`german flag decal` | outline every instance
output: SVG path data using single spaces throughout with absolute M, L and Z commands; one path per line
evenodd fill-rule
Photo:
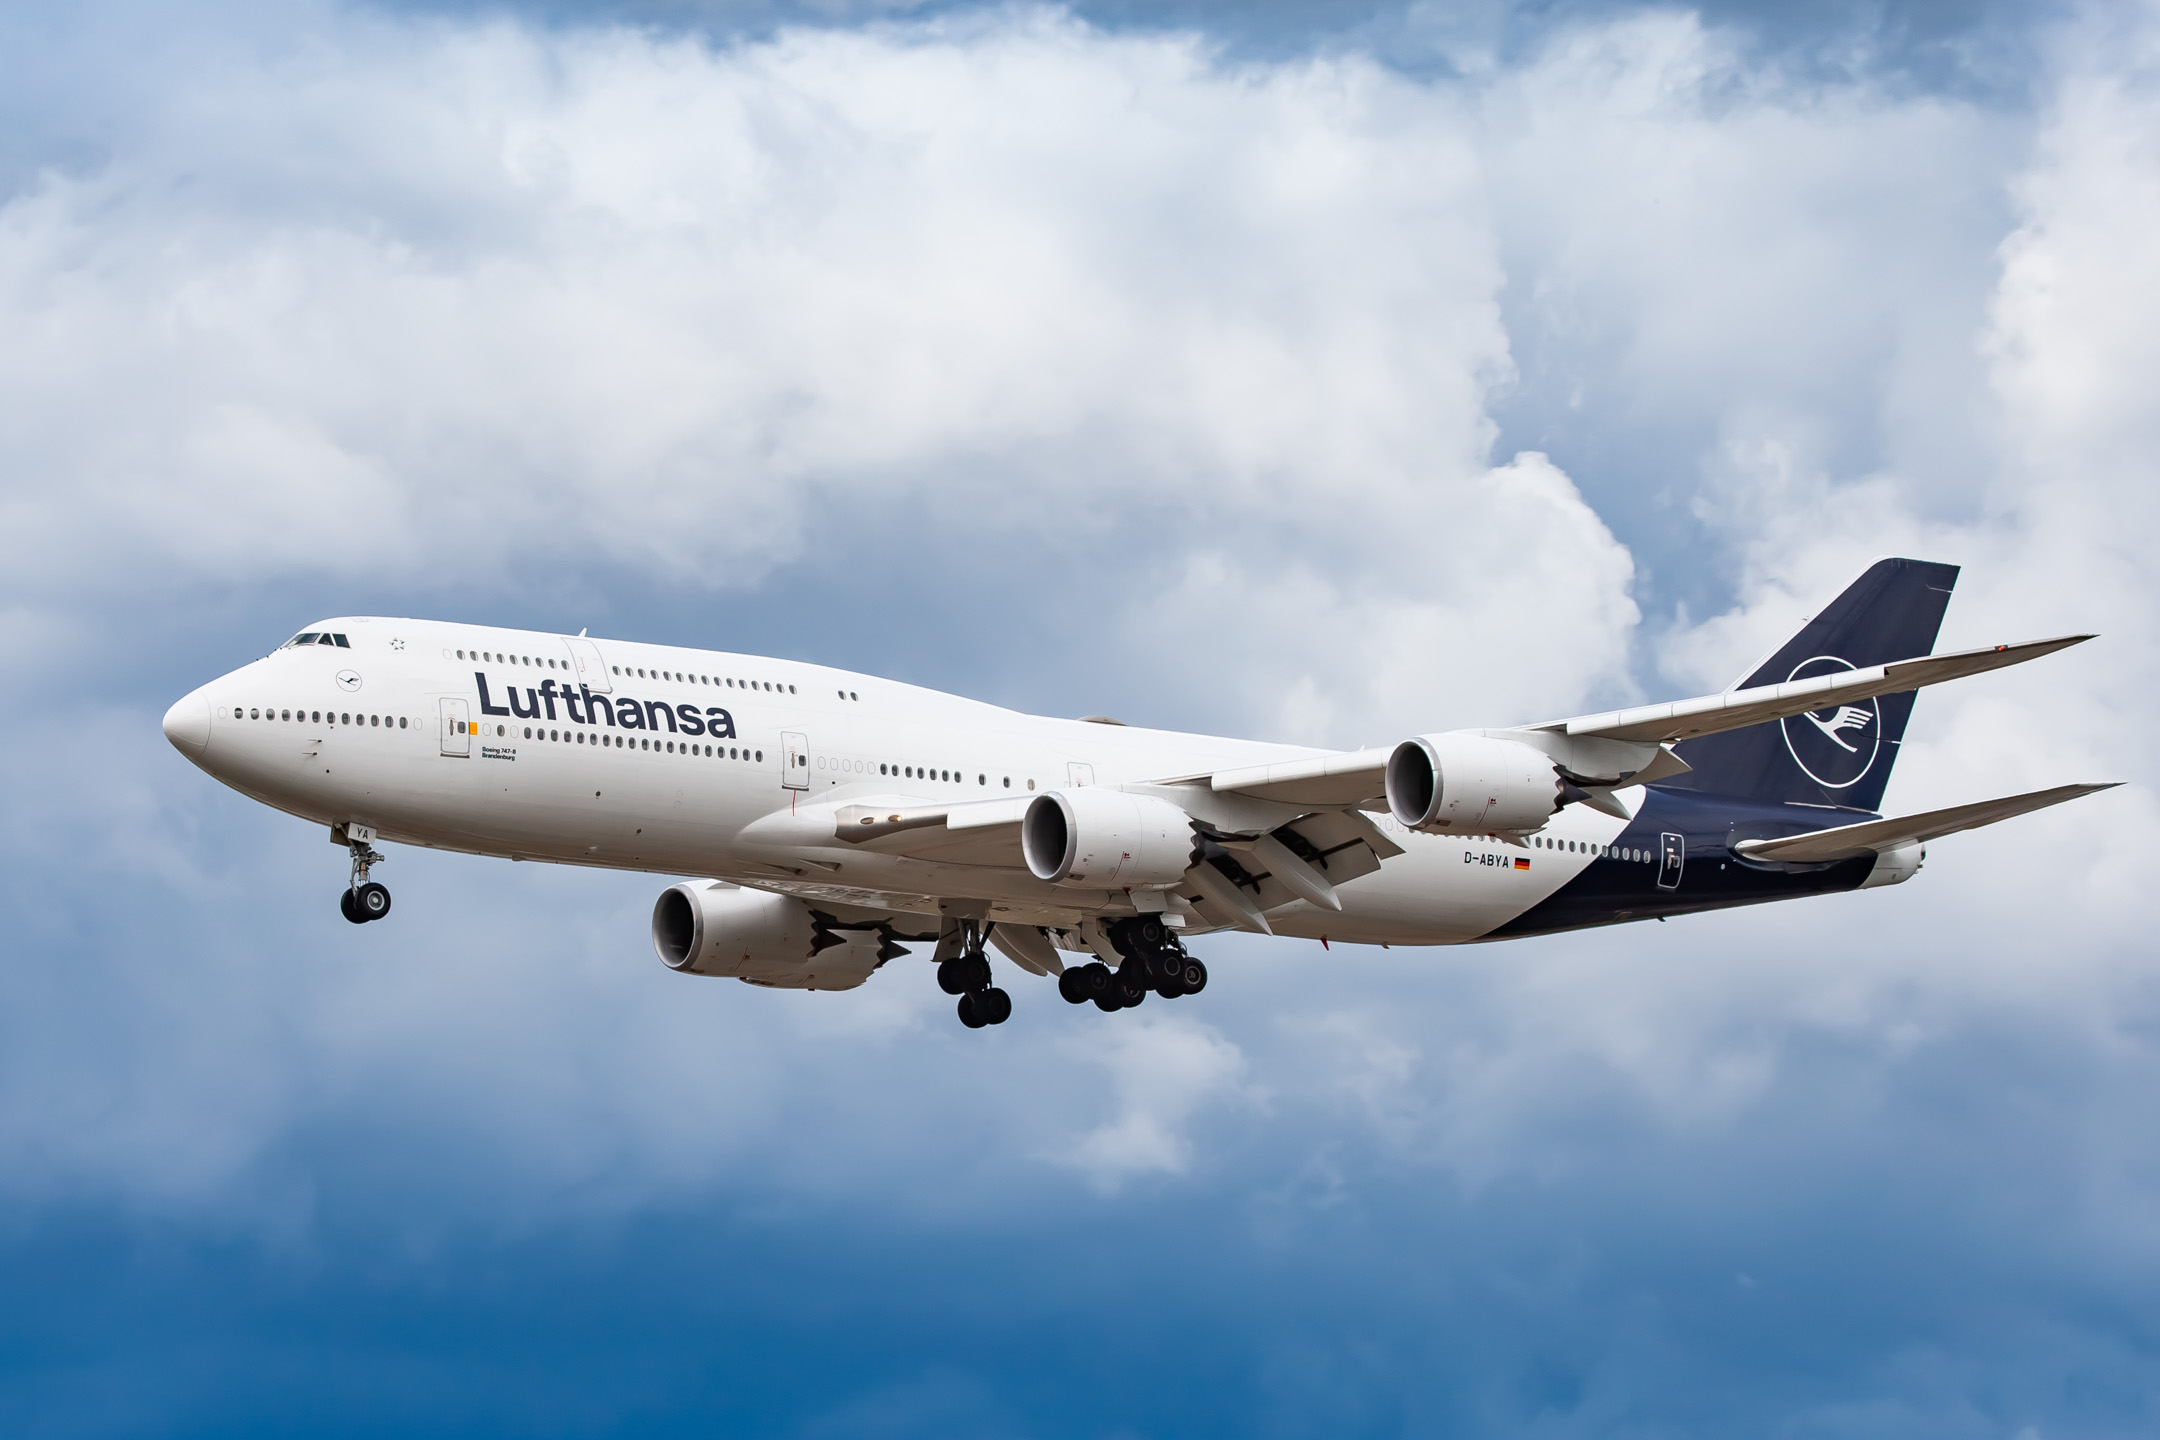
M 1531 863 L 1528 858 L 1518 857 L 1514 859 L 1514 868 L 1518 870 L 1529 870 Z

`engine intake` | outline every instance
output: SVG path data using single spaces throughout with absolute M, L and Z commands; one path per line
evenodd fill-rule
M 1089 787 L 1040 794 L 1026 809 L 1021 832 L 1023 856 L 1032 875 L 1047 883 L 1095 888 L 1167 886 L 1177 883 L 1198 859 L 1198 842 L 1193 822 L 1184 810 L 1160 798 Z
M 1417 736 L 1398 745 L 1390 756 L 1384 777 L 1389 811 L 1404 827 L 1428 833 L 1528 833 L 1542 828 L 1567 799 L 1553 760 L 1539 749 L 1518 742 L 1464 733 Z
M 861 984 L 878 962 L 874 947 L 823 934 L 806 904 L 793 898 L 718 882 L 684 882 L 661 892 L 652 917 L 652 937 L 659 959 L 681 973 L 735 978 L 766 986 L 836 990 Z

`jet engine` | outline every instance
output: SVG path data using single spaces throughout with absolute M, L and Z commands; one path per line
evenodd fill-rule
M 1042 882 L 1103 889 L 1173 885 L 1198 861 L 1198 841 L 1191 816 L 1163 799 L 1091 786 L 1041 794 L 1030 803 L 1023 817 L 1021 836 L 1023 855 L 1030 872 Z
M 802 900 L 718 882 L 685 882 L 666 889 L 655 904 L 651 931 L 656 951 L 667 966 L 683 973 L 736 978 L 766 986 L 829 990 L 848 989 L 862 983 L 877 964 L 874 945 L 823 932 Z
M 1405 827 L 1428 833 L 1528 833 L 1542 828 L 1567 799 L 1553 760 L 1542 751 L 1519 742 L 1472 734 L 1435 734 L 1404 740 L 1391 754 L 1385 770 L 1385 793 L 1391 813 Z

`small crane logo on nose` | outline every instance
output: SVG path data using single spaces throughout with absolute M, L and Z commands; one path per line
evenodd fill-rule
M 338 671 L 334 679 L 340 688 L 348 692 L 356 692 L 361 688 L 362 678 L 356 671 L 348 669 Z

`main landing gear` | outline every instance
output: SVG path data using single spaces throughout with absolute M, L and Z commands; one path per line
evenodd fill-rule
M 357 925 L 385 917 L 391 909 L 391 896 L 387 888 L 369 878 L 371 865 L 387 862 L 387 857 L 374 850 L 368 840 L 348 840 L 352 863 L 351 876 L 348 888 L 340 897 L 339 906 L 344 918 Z
M 1206 965 L 1186 953 L 1178 936 L 1155 915 L 1144 915 L 1112 922 L 1105 930 L 1122 963 L 1114 970 L 1100 961 L 1067 969 L 1058 980 L 1059 993 L 1071 1004 L 1091 1002 L 1106 1012 L 1140 1005 L 1151 991 L 1167 1000 L 1201 992 L 1207 983 Z
M 978 923 L 972 920 L 963 922 L 963 952 L 938 963 L 937 981 L 945 993 L 958 996 L 958 1015 L 964 1025 L 972 1029 L 1005 1023 L 1012 1013 L 1011 997 L 1004 990 L 994 985 L 990 964 L 983 950 L 983 933 Z

